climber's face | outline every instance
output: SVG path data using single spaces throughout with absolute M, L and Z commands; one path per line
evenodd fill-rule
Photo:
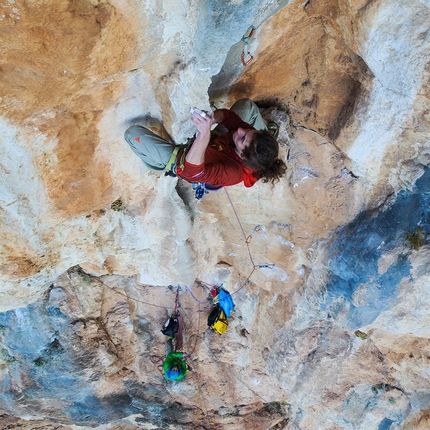
M 245 148 L 249 146 L 256 132 L 256 130 L 249 130 L 241 128 L 238 128 L 236 132 L 233 133 L 233 139 L 235 146 L 235 151 L 238 155 L 241 159 L 242 157 L 242 153 Z

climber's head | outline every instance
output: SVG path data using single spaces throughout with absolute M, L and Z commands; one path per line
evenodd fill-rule
M 240 158 L 244 158 L 242 156 L 244 150 L 250 145 L 257 130 L 251 129 L 244 129 L 239 127 L 235 132 L 234 132 L 232 137 L 235 145 L 235 151 Z
M 279 152 L 279 145 L 276 139 L 272 136 L 270 132 L 266 130 L 248 130 L 243 138 L 243 149 L 239 155 L 249 167 L 258 172 L 258 176 L 264 182 L 272 181 L 272 184 L 278 181 L 286 173 L 286 166 L 284 162 L 278 158 Z M 235 140 L 236 152 L 238 147 Z M 236 133 L 239 133 L 240 127 Z

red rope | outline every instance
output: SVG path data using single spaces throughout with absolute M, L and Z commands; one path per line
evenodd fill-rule
M 184 329 L 182 317 L 180 313 L 181 312 L 177 312 L 178 324 L 179 326 L 178 331 L 175 336 L 175 352 L 181 351 L 183 347 L 183 331 Z
M 173 309 L 173 313 L 177 312 L 178 306 L 179 296 L 179 292 L 180 288 L 179 285 L 176 292 L 174 308 Z
M 225 186 L 224 189 L 227 196 L 231 206 L 233 210 L 240 227 L 242 231 L 245 241 L 247 240 L 247 237 L 242 225 L 242 224 L 237 213 L 227 190 Z
M 249 257 L 253 268 L 251 272 L 248 276 L 245 281 L 239 289 L 230 294 L 232 295 L 235 294 L 241 290 L 244 287 L 249 284 L 250 278 L 256 269 L 260 268 L 260 265 L 255 264 L 252 256 L 250 248 L 250 244 L 253 234 L 262 228 L 259 226 L 255 227 L 253 233 L 247 236 L 244 230 L 243 226 L 236 210 L 230 197 L 226 187 L 224 187 L 225 192 L 227 196 L 234 213 L 239 225 L 245 240 Z
M 201 314 L 200 303 L 198 303 L 199 310 L 198 311 L 198 324 L 197 331 L 195 328 L 189 316 L 184 312 L 185 317 L 187 318 L 190 323 L 190 325 L 194 328 L 195 332 L 195 339 L 194 346 L 191 352 L 187 354 L 186 353 L 186 358 L 190 358 L 194 353 L 196 349 L 197 343 L 200 336 L 199 332 L 200 332 L 201 317 L 200 312 Z M 191 337 L 193 336 L 190 336 L 189 341 L 191 341 Z
M 255 271 L 256 266 L 252 257 L 252 256 L 249 245 L 253 234 L 256 230 L 250 235 L 247 236 L 245 232 L 239 217 L 231 199 L 228 192 L 226 188 L 224 187 L 227 196 L 236 218 L 242 231 L 242 233 L 244 237 L 247 248 L 248 253 L 253 267 Z

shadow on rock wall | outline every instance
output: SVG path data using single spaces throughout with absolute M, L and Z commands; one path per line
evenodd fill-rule
M 384 311 L 390 309 L 398 299 L 398 285 L 403 278 L 412 276 L 409 256 L 413 250 L 417 250 L 427 243 L 427 238 L 430 231 L 430 169 L 417 182 L 413 190 L 401 191 L 392 205 L 381 212 L 365 212 L 359 215 L 355 221 L 341 229 L 336 239 L 329 249 L 329 254 L 333 256 L 329 266 L 330 275 L 327 286 L 327 300 L 323 307 L 331 314 L 340 316 L 346 328 L 355 329 L 371 323 Z

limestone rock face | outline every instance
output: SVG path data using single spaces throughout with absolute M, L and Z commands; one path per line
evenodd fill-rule
M 427 0 L 395 1 L 382 0 L 234 1 L 172 1 L 9 0 L 0 5 L 0 167 L 1 251 L 0 260 L 0 423 L 6 428 L 227 429 L 427 429 L 429 425 L 429 261 L 429 94 L 430 5 Z M 227 107 L 243 96 L 257 101 L 265 119 L 280 124 L 280 155 L 288 165 L 287 175 L 273 187 L 260 182 L 248 190 L 240 185 L 208 194 L 198 202 L 189 183 L 148 171 L 122 138 L 128 125 L 141 124 L 179 144 L 196 132 L 189 119 L 189 108 Z M 166 382 L 159 370 L 166 352 L 166 339 L 159 330 L 172 310 L 178 286 L 189 372 L 181 382 Z M 211 305 L 207 295 L 214 284 L 232 292 L 235 305 L 226 334 L 220 336 L 206 328 Z M 243 37 L 253 25 L 255 30 L 245 49 L 253 58 L 246 66 L 242 65 Z

